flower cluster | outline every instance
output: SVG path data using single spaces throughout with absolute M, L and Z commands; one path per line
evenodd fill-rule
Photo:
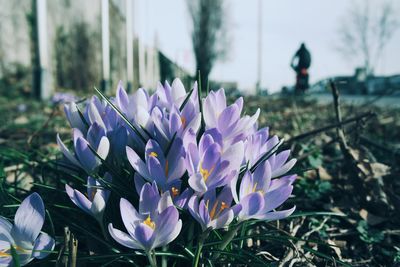
M 296 176 L 287 174 L 297 161 L 289 158 L 290 151 L 275 152 L 282 142 L 277 136 L 270 136 L 268 128 L 258 129 L 259 110 L 253 115 L 243 115 L 243 99 L 239 98 L 232 104 L 228 106 L 224 90 L 212 91 L 202 99 L 195 82 L 193 89 L 187 92 L 180 80 L 176 79 L 172 84 L 159 84 L 153 95 L 141 88 L 129 96 L 120 83 L 114 99 L 92 97 L 82 106 L 72 102 L 65 105 L 66 116 L 73 130 L 70 148 L 57 137 L 58 143 L 68 165 L 87 174 L 87 196 L 66 185 L 67 194 L 77 206 L 103 224 L 103 214 L 114 182 L 133 177 L 132 187 L 126 190 L 136 193 L 137 199 L 120 199 L 121 217 L 127 233 L 117 229 L 108 221 L 109 234 L 123 246 L 148 252 L 168 244 L 178 237 L 183 226 L 179 215 L 186 212 L 200 225 L 203 232 L 229 227 L 230 224 L 252 219 L 265 220 L 283 219 L 293 213 L 294 208 L 276 211 L 290 196 Z M 124 175 L 114 170 L 127 169 Z M 118 196 L 124 196 L 124 192 L 119 192 Z

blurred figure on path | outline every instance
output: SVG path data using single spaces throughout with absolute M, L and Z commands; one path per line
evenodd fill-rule
M 304 93 L 307 88 L 308 90 L 309 84 L 308 82 L 309 78 L 308 70 L 311 65 L 311 55 L 303 42 L 300 47 L 297 51 L 293 57 L 291 61 L 291 65 L 292 69 L 296 72 L 296 78 L 295 93 Z

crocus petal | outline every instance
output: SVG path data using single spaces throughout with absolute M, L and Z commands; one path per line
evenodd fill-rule
M 93 215 L 101 222 L 102 220 L 103 214 L 106 206 L 106 202 L 100 192 L 97 192 L 94 197 L 90 210 Z
M 239 216 L 242 218 L 250 218 L 255 215 L 259 213 L 264 207 L 264 199 L 262 194 L 258 192 L 256 192 L 248 195 L 241 199 L 240 204 L 242 205 L 242 209 Z
M 13 231 L 16 230 L 20 236 L 24 240 L 29 241 L 33 243 L 38 236 L 40 232 L 44 222 L 45 210 L 43 202 L 41 198 L 38 193 L 34 193 L 29 196 L 22 202 L 15 215 Z
M 38 259 L 42 259 L 49 255 L 50 253 L 54 248 L 55 244 L 55 240 L 47 234 L 42 232 L 35 241 L 33 249 L 33 253 L 32 256 Z
M 155 211 L 157 207 L 160 197 L 157 189 L 153 187 L 150 183 L 146 183 L 143 187 L 140 195 L 139 208 L 139 213 L 142 214 L 149 214 Z
M 137 241 L 127 234 L 113 227 L 112 223 L 111 222 L 108 226 L 108 228 L 109 232 L 113 239 L 123 246 L 134 249 L 144 249 Z
M 128 200 L 121 198 L 120 202 L 120 206 L 121 216 L 124 224 L 130 235 L 133 236 L 134 234 L 135 226 L 135 222 L 143 220 L 143 216 L 140 215 Z
M 78 128 L 82 131 L 87 128 L 82 120 L 81 116 L 79 113 L 76 103 L 72 102 L 70 103 L 66 103 L 64 106 L 64 111 L 66 115 L 68 121 L 69 121 L 71 128 Z
M 75 149 L 76 155 L 83 167 L 87 172 L 91 173 L 97 165 L 97 162 L 95 156 L 91 150 L 90 149 L 86 140 L 80 137 L 78 137 Z
M 208 226 L 213 228 L 214 229 L 219 229 L 229 225 L 232 221 L 234 217 L 234 213 L 233 210 L 230 209 L 223 213 L 212 221 L 210 222 Z
M 170 206 L 161 213 L 157 219 L 156 224 L 156 229 L 155 246 L 162 246 L 169 243 L 176 238 L 180 231 L 182 225 L 179 219 L 179 214 L 177 210 L 174 206 Z M 180 222 L 180 226 L 178 230 L 176 226 L 178 222 Z
M 84 211 L 91 215 L 92 215 L 91 210 L 90 212 L 91 208 L 92 202 L 87 199 L 87 197 L 77 190 L 73 190 L 75 202 L 73 201 L 76 205 Z
M 5 241 L 9 243 L 14 243 L 14 241 L 10 233 L 12 228 L 12 224 L 6 219 L 5 218 L 0 216 L 0 241 Z M 1 248 L 0 246 L 0 250 L 1 252 Z
M 149 250 L 153 249 L 154 235 L 153 236 L 154 231 L 152 228 L 147 225 L 143 223 L 141 223 L 136 226 L 134 236 L 139 243 L 147 250 Z
M 267 211 L 273 210 L 285 202 L 289 197 L 293 189 L 293 186 L 289 185 L 291 186 L 282 187 L 275 190 L 267 193 L 265 196 L 265 203 L 264 210 Z
M 100 114 L 94 102 L 92 101 L 90 101 L 90 103 L 88 107 L 88 116 L 91 124 L 94 124 L 92 123 L 97 122 L 101 127 L 106 128 L 106 127 Z
M 100 140 L 98 147 L 96 153 L 97 151 L 97 153 L 101 159 L 105 160 L 109 152 L 110 147 L 110 143 L 107 137 L 105 136 L 103 136 Z
M 272 177 L 277 177 L 282 175 L 286 173 L 296 164 L 297 160 L 296 159 L 292 159 L 289 161 L 277 170 L 274 170 L 272 173 Z
M 294 206 L 293 208 L 286 210 L 278 211 L 274 212 L 270 212 L 263 214 L 259 214 L 261 215 L 254 216 L 255 219 L 272 221 L 273 220 L 279 220 L 285 218 L 289 216 L 295 211 L 296 207 Z
M 207 186 L 201 174 L 200 173 L 196 173 L 192 175 L 191 175 L 188 181 L 189 184 L 192 189 L 200 193 L 203 193 L 207 191 Z
M 169 191 L 167 191 L 163 193 L 158 203 L 158 212 L 161 213 L 167 208 L 171 206 L 173 206 L 173 202 Z
M 137 171 L 143 178 L 148 179 L 149 179 L 150 175 L 147 169 L 147 166 L 133 149 L 127 146 L 126 149 L 127 157 L 129 162 L 136 172 Z
M 183 84 L 179 78 L 175 78 L 172 84 L 171 89 L 171 94 L 172 98 L 177 106 L 180 106 L 186 94 L 186 92 Z
M 57 134 L 57 143 L 61 151 L 66 158 L 72 163 L 77 166 L 81 167 L 80 163 L 79 163 L 69 150 L 61 140 L 59 134 Z

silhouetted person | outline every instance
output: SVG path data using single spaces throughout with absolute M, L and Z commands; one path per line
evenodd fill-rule
M 308 89 L 309 85 L 308 83 L 309 77 L 308 70 L 311 64 L 311 55 L 310 53 L 307 49 L 304 43 L 302 43 L 300 47 L 293 57 L 291 62 L 291 66 L 296 73 L 296 79 L 295 92 L 298 93 L 304 93 L 306 89 Z

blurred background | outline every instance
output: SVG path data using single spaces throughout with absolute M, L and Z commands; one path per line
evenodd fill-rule
M 34 95 L 39 98 L 48 98 L 56 92 L 65 90 L 82 91 L 91 91 L 94 85 L 112 93 L 120 79 L 131 89 L 140 87 L 155 88 L 157 81 L 171 80 L 175 77 L 182 78 L 187 86 L 201 74 L 204 88 L 209 79 L 212 90 L 222 86 L 236 94 L 269 94 L 295 91 L 296 73 L 290 66 L 292 58 L 302 43 L 306 45 L 312 59 L 308 68 L 309 80 L 307 86 L 310 92 L 324 92 L 327 79 L 334 78 L 344 81 L 346 85 L 341 88 L 345 93 L 361 95 L 389 93 L 394 95 L 400 91 L 400 35 L 399 26 L 400 2 L 383 0 L 343 0 L 323 2 L 317 0 L 295 1 L 284 0 L 278 2 L 257 0 L 247 1 L 232 0 L 198 1 L 173 0 L 169 1 L 153 0 L 47 0 L 17 1 L 0 0 L 0 89 L 2 94 Z

